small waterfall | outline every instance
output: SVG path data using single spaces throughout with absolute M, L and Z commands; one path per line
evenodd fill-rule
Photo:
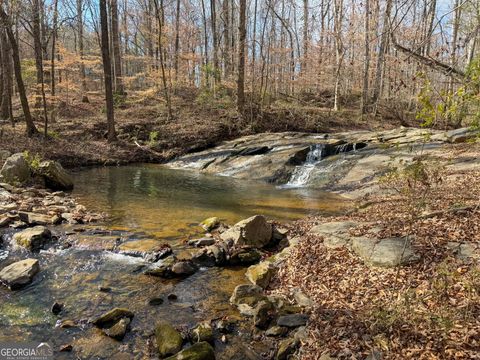
M 285 186 L 288 187 L 300 187 L 306 185 L 309 179 L 310 175 L 314 168 L 316 163 L 322 159 L 323 153 L 325 148 L 325 144 L 310 145 L 310 150 L 306 157 L 305 163 L 299 166 L 296 166 L 289 180 Z

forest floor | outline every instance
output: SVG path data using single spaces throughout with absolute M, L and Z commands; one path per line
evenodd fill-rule
M 474 170 L 459 172 L 435 169 L 435 164 L 427 165 L 419 170 L 416 178 L 401 176 L 389 179 L 382 184 L 391 195 L 376 195 L 359 205 L 356 211 L 344 216 L 325 218 L 316 217 L 302 220 L 290 225 L 291 237 L 299 236 L 302 240 L 279 272 L 271 288 L 276 293 L 291 294 L 299 289 L 312 299 L 314 303 L 308 327 L 308 339 L 300 349 L 301 359 L 331 359 L 478 359 L 480 355 L 480 272 L 479 260 L 480 222 L 479 194 L 480 188 L 480 171 Z M 352 221 L 360 224 L 349 236 L 362 236 L 372 227 L 381 228 L 378 238 L 409 236 L 420 260 L 410 265 L 391 268 L 372 267 L 366 264 L 347 247 L 326 248 L 323 237 L 310 230 L 316 225 L 333 221 Z M 480 150 L 476 144 L 462 144 L 456 151 L 468 151 L 474 156 L 479 156 Z
M 327 93 L 315 98 L 305 96 L 301 99 L 287 98 L 275 102 L 265 107 L 252 106 L 247 112 L 249 119 L 241 118 L 236 111 L 232 98 L 225 93 L 216 97 L 187 88 L 179 89 L 173 98 L 173 118 L 168 119 L 164 102 L 155 94 L 144 92 L 132 92 L 124 99 L 117 99 L 115 113 L 119 141 L 110 145 L 106 141 L 106 118 L 103 98 L 100 93 L 89 92 L 89 103 L 82 103 L 78 94 L 65 101 L 53 112 L 55 120 L 50 119 L 48 131 L 49 139 L 45 142 L 43 136 L 28 138 L 24 135 L 25 129 L 18 106 L 16 113 L 18 117 L 15 127 L 5 121 L 0 128 L 0 147 L 13 153 L 26 150 L 33 154 L 38 154 L 42 157 L 60 161 L 66 167 L 74 167 L 92 165 L 115 165 L 136 162 L 150 162 L 159 163 L 167 161 L 179 155 L 213 146 L 221 141 L 256 133 L 290 131 L 313 132 L 327 132 L 366 129 L 388 129 L 404 125 L 416 125 L 399 119 L 403 116 L 394 116 L 395 111 L 380 107 L 377 117 L 361 117 L 358 112 L 358 99 L 345 100 L 345 110 L 336 113 L 331 111 L 331 99 Z M 43 121 L 37 120 L 36 125 L 42 133 Z

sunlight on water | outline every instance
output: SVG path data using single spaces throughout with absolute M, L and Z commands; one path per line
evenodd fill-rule
M 307 215 L 319 213 L 326 214 L 337 212 L 345 206 L 346 202 L 339 196 L 312 189 L 279 189 L 269 184 L 201 174 L 193 171 L 169 169 L 158 165 L 116 167 L 87 169 L 76 174 L 77 185 L 74 194 L 87 207 L 111 214 L 111 226 L 146 232 L 151 235 L 161 238 L 179 239 L 189 235 L 197 234 L 201 229 L 196 225 L 207 217 L 216 216 L 231 224 L 243 218 L 259 213 L 276 220 L 294 220 Z

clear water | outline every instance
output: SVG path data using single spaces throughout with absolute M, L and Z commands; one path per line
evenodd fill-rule
M 17 258 L 34 256 L 40 260 L 41 271 L 32 284 L 21 290 L 13 292 L 0 286 L 0 341 L 34 341 L 51 343 L 56 351 L 64 344 L 73 344 L 73 353 L 55 353 L 55 358 L 72 358 L 89 359 L 104 358 L 127 359 L 144 359 L 157 357 L 150 338 L 157 320 L 166 320 L 181 328 L 188 328 L 203 320 L 238 315 L 227 301 L 236 285 L 246 282 L 244 268 L 215 268 L 203 269 L 184 280 L 167 280 L 143 275 L 140 260 L 97 250 L 79 250 L 73 248 L 56 252 L 48 251 L 33 255 L 18 253 Z M 111 220 L 101 226 L 143 232 L 154 240 L 170 242 L 177 252 L 185 238 L 199 233 L 198 223 L 206 217 L 217 216 L 230 223 L 260 212 L 276 220 L 293 220 L 312 213 L 334 214 L 345 206 L 345 202 L 335 195 L 306 189 L 277 189 L 273 186 L 257 182 L 240 181 L 223 177 L 206 176 L 190 171 L 173 170 L 153 165 L 140 165 L 114 168 L 91 168 L 75 173 L 76 185 L 74 194 L 86 207 L 111 214 Z M 87 323 L 89 319 L 114 307 L 127 307 L 135 313 L 131 328 L 122 342 L 112 340 Z M 216 342 L 217 359 L 230 359 L 229 354 L 234 353 L 241 358 L 245 344 L 241 337 L 231 337 L 227 345 Z M 69 329 L 63 329 L 55 326 L 58 320 L 73 320 L 79 326 Z M 50 310 L 54 301 L 65 303 L 65 310 L 57 317 Z M 161 296 L 165 301 L 161 306 L 148 306 L 148 299 Z M 168 293 L 175 293 L 179 300 L 171 302 L 167 300 Z M 100 292 L 98 286 L 111 287 L 111 293 Z M 262 353 L 263 342 L 259 342 L 257 352 Z
M 201 174 L 196 171 L 171 169 L 156 165 L 95 168 L 84 170 L 76 175 L 76 187 L 74 193 L 81 203 L 92 209 L 108 212 L 111 216 L 110 226 L 142 231 L 159 238 L 177 240 L 196 234 L 201 230 L 197 224 L 208 217 L 215 216 L 230 224 L 255 214 L 263 214 L 272 219 L 284 221 L 293 220 L 315 213 L 332 214 L 343 208 L 346 204 L 338 195 L 311 189 L 279 189 L 272 185 L 261 182 L 241 180 L 225 177 Z

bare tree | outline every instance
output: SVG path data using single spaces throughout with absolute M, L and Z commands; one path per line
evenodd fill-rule
M 109 40 L 108 21 L 106 0 L 99 0 L 100 12 L 101 43 L 105 90 L 106 106 L 107 122 L 107 138 L 109 142 L 116 141 L 117 136 L 116 135 L 114 113 L 113 92 L 112 69 Z
M 239 39 L 238 62 L 238 68 L 237 91 L 237 108 L 239 112 L 243 114 L 245 109 L 245 52 L 246 30 L 246 0 L 240 0 L 239 23 Z

